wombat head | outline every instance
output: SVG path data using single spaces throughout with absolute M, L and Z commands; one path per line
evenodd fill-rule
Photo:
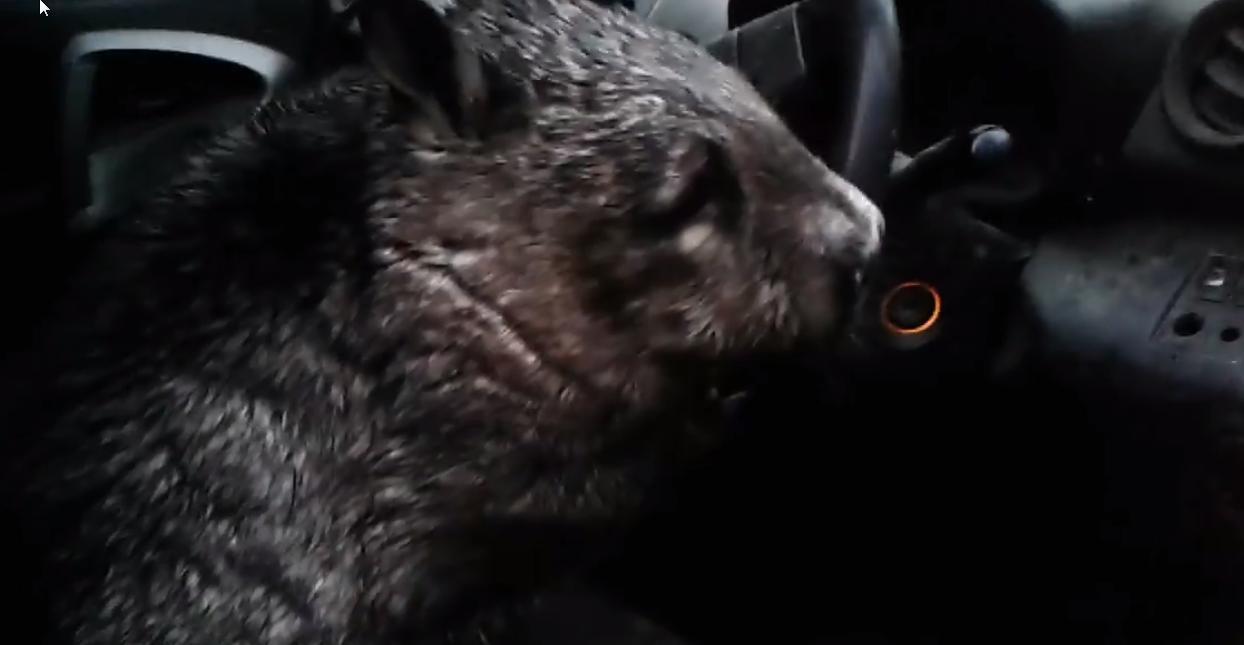
M 581 0 L 463 0 L 441 10 L 418 0 L 363 0 L 359 18 L 373 64 L 413 109 L 396 160 L 380 185 L 374 209 L 403 258 L 436 262 L 500 312 L 547 358 L 599 386 L 618 386 L 635 377 L 635 364 L 665 359 L 711 361 L 788 348 L 801 340 L 830 334 L 848 304 L 841 289 L 880 245 L 883 218 L 870 201 L 811 154 L 743 77 L 682 36 L 642 22 L 634 15 Z

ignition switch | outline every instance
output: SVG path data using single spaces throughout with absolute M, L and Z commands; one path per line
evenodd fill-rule
M 888 292 L 881 304 L 881 319 L 887 330 L 892 334 L 905 337 L 918 336 L 928 333 L 935 327 L 941 315 L 942 304 L 941 295 L 933 286 L 923 282 L 912 281 L 897 285 Z

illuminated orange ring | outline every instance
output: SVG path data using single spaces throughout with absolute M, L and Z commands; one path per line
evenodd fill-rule
M 942 306 L 941 294 L 931 285 L 918 281 L 909 281 L 893 287 L 887 294 L 881 304 L 881 319 L 886 328 L 892 333 L 905 336 L 916 335 L 926 332 L 934 326 L 940 317 Z M 918 326 L 910 328 L 899 327 L 892 322 L 888 315 L 889 307 L 894 297 L 901 291 L 912 287 L 922 289 L 931 295 L 933 300 L 933 310 L 926 320 Z

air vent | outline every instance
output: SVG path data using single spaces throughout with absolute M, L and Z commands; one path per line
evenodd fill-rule
M 1244 23 L 1226 30 L 1215 51 L 1202 67 L 1200 78 L 1195 80 L 1191 98 L 1194 108 L 1208 125 L 1228 135 L 1244 135 Z
M 1167 68 L 1162 90 L 1164 106 L 1172 124 L 1185 139 L 1200 146 L 1244 152 L 1244 0 L 1220 0 L 1207 7 L 1195 17 L 1173 51 Z

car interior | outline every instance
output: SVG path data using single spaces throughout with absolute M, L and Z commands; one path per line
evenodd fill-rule
M 751 80 L 811 150 L 881 205 L 888 221 L 885 250 L 864 278 L 850 327 L 833 357 L 775 371 L 737 407 L 729 445 L 686 475 L 675 493 L 592 578 L 609 596 L 695 643 L 991 643 L 1224 644 L 1244 641 L 1244 83 L 1244 0 L 637 0 L 618 4 L 700 43 Z M 115 212 L 143 198 L 217 122 L 240 116 L 299 82 L 361 58 L 356 34 L 335 1 L 5 0 L 0 3 L 0 66 L 8 87 L 0 130 L 0 221 L 6 317 L 0 350 L 0 408 L 23 397 L 23 370 L 39 358 L 23 352 L 79 256 Z M 9 609 L 38 613 L 20 600 Z

